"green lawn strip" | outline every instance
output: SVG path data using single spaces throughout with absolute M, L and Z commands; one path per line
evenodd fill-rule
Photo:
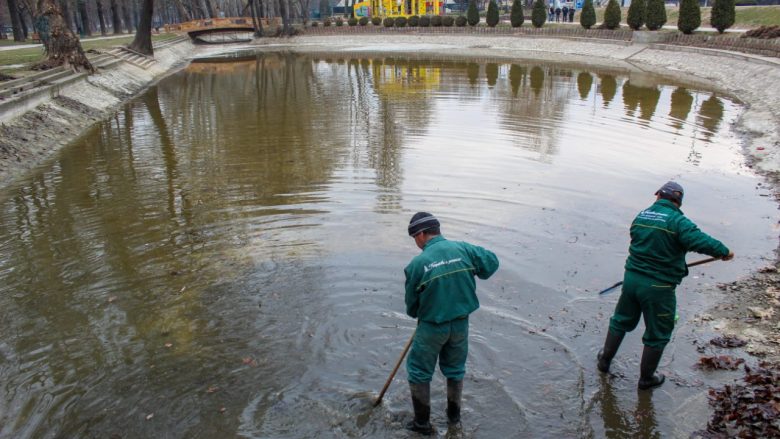
M 764 25 L 776 25 L 780 23 L 780 6 L 741 6 L 736 8 L 736 15 L 734 28 L 743 29 L 755 28 Z M 676 26 L 680 10 L 676 7 L 667 7 L 667 21 L 666 25 L 672 26 Z M 702 22 L 702 27 L 710 27 L 710 21 L 711 7 L 701 7 Z M 597 22 L 601 23 L 603 19 L 605 8 L 596 8 Z M 628 11 L 628 6 L 622 9 L 622 17 L 621 24 L 625 24 L 627 19 Z M 575 22 L 579 23 L 579 11 L 575 16 Z

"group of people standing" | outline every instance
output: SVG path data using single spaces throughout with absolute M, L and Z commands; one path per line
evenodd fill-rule
M 417 212 L 408 224 L 408 233 L 422 252 L 405 267 L 405 295 L 406 313 L 418 321 L 407 361 L 407 370 L 415 418 L 405 427 L 422 434 L 431 435 L 434 431 L 430 418 L 430 384 L 437 364 L 447 380 L 447 402 L 446 413 L 449 426 L 459 426 L 461 417 L 461 400 L 468 348 L 469 315 L 479 307 L 475 278 L 488 279 L 499 267 L 498 257 L 487 249 L 464 242 L 446 240 L 441 234 L 441 223 L 429 212 Z M 603 349 L 597 355 L 597 370 L 607 374 L 626 332 L 634 330 L 640 319 L 644 318 L 646 328 L 642 340 L 644 345 L 637 388 L 644 390 L 663 385 L 664 375 L 655 373 L 664 349 L 670 340 L 676 318 L 676 288 L 688 273 L 685 256 L 689 250 L 729 261 L 735 254 L 723 244 L 702 231 L 681 212 L 684 190 L 678 183 L 669 181 L 655 192 L 656 201 L 638 214 L 631 225 L 629 255 L 626 262 L 621 294 L 610 322 Z
M 574 15 L 577 10 L 573 7 L 570 8 L 564 4 L 563 8 L 551 5 L 548 12 L 548 22 L 574 22 Z

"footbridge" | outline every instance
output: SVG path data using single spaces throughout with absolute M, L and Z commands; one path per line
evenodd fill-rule
M 253 21 L 251 17 L 226 17 L 222 18 L 200 19 L 182 23 L 166 25 L 166 31 L 179 32 L 186 32 L 189 36 L 193 40 L 203 35 L 221 33 L 250 32 L 254 31 Z M 263 27 L 269 25 L 269 20 L 265 19 L 261 19 Z

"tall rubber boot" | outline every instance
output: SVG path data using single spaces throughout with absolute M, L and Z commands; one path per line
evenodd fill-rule
M 460 416 L 461 410 L 461 401 L 463 385 L 463 380 L 455 381 L 457 380 L 447 379 L 447 416 L 449 425 L 455 425 L 459 423 L 461 418 Z
M 638 388 L 641 390 L 645 390 L 660 386 L 664 383 L 666 377 L 662 374 L 656 374 L 655 372 L 663 354 L 663 349 L 657 349 L 645 346 L 643 352 L 640 367 L 640 378 L 638 384 Z
M 616 354 L 623 340 L 625 333 L 620 335 L 616 335 L 611 331 L 608 330 L 607 336 L 602 350 L 600 350 L 597 356 L 597 369 L 603 373 L 608 373 L 612 360 Z
M 410 421 L 406 426 L 407 429 L 425 435 L 431 435 L 433 432 L 433 428 L 430 422 L 430 383 L 410 383 L 410 387 L 414 412 L 414 420 Z

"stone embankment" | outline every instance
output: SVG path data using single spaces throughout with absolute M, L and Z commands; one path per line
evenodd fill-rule
M 118 49 L 91 57 L 98 70 L 96 74 L 89 75 L 65 69 L 55 69 L 19 80 L 0 83 L 0 185 L 6 185 L 32 168 L 49 159 L 61 148 L 71 142 L 93 124 L 106 118 L 127 100 L 144 90 L 147 86 L 186 62 L 195 49 L 188 39 L 181 38 L 156 46 L 154 59 L 146 59 L 141 55 L 126 52 Z

